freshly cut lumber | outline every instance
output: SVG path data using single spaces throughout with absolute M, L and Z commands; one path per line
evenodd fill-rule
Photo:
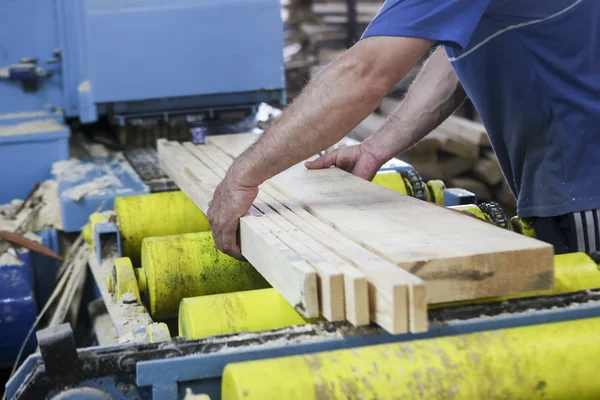
M 240 219 L 240 237 L 242 254 L 296 310 L 303 315 L 310 318 L 319 317 L 319 307 L 317 293 L 316 274 L 310 266 L 295 253 L 284 244 L 263 225 L 259 221 L 262 217 L 247 216 Z
M 319 316 L 319 307 L 317 287 L 317 275 L 313 268 L 295 253 L 260 223 L 260 218 L 264 218 L 258 210 L 252 209 L 249 214 L 241 219 L 240 228 L 243 255 L 280 294 L 299 312 L 307 318 L 314 318 Z M 206 213 L 215 188 L 220 180 L 209 168 L 190 153 L 179 143 L 162 140 L 157 140 L 157 148 L 161 164 L 165 171 L 202 211 Z
M 267 217 L 259 220 L 261 224 L 315 269 L 319 291 L 320 312 L 325 318 L 331 321 L 340 321 L 345 319 L 344 284 L 344 279 L 341 272 L 334 266 L 330 264 L 314 251 L 318 243 L 298 230 L 292 225 L 272 210 L 261 198 L 254 202 L 254 207 Z M 227 166 L 217 163 L 218 159 L 211 154 L 196 146 L 189 141 L 183 145 L 190 153 L 202 162 L 221 179 L 225 176 Z M 363 301 L 367 302 L 366 296 Z M 356 300 L 352 296 L 352 301 Z
M 422 280 L 407 272 L 367 250 L 344 236 L 306 211 L 270 185 L 262 185 L 260 191 L 266 193 L 279 202 L 279 206 L 274 206 L 275 210 L 309 235 L 316 239 L 323 245 L 354 266 L 366 275 L 369 283 L 369 300 L 371 319 L 390 332 L 395 333 L 405 332 L 409 329 L 413 332 L 419 332 L 426 331 L 428 327 L 425 284 Z M 213 144 L 221 146 L 220 150 L 211 148 L 213 153 L 229 153 L 228 156 L 236 156 L 241 150 L 229 145 L 231 135 L 222 135 L 207 139 L 208 145 L 197 147 L 201 148 L 209 148 Z M 409 313 L 408 324 L 406 317 Z M 239 142 L 239 136 L 235 139 Z
M 267 182 L 301 205 L 309 212 L 341 233 L 362 246 L 425 280 L 427 284 L 428 303 L 464 300 L 551 288 L 553 283 L 553 250 L 551 245 L 509 231 L 444 208 L 387 190 L 336 168 L 320 170 L 307 170 L 301 163 L 272 178 Z M 222 145 L 218 144 L 221 149 L 228 152 Z
M 346 319 L 355 325 L 363 325 L 368 324 L 370 320 L 368 283 L 365 274 L 343 259 L 324 243 L 332 240 L 331 238 L 312 229 L 306 229 L 307 223 L 283 205 L 290 200 L 280 195 L 276 197 L 275 193 L 279 194 L 267 185 L 262 185 L 259 189 L 258 201 L 265 203 L 277 213 L 277 217 L 282 217 L 305 234 L 303 238 L 307 245 L 327 261 L 336 267 L 344 276 L 344 291 L 346 306 Z M 207 145 L 197 146 L 190 144 L 184 145 L 194 154 L 203 153 L 219 163 L 220 167 L 226 169 L 231 165 L 233 159 L 219 148 L 211 144 L 209 140 Z M 407 329 L 401 324 L 396 324 L 398 330 Z M 405 320 L 405 310 L 400 318 Z M 279 220 L 279 225 L 284 226 L 284 222 Z M 380 300 L 380 304 L 384 304 L 384 300 Z
M 281 191 L 305 205 L 308 211 L 362 245 L 408 271 L 420 276 L 427 282 L 429 301 L 433 303 L 463 299 L 470 299 L 510 293 L 551 287 L 553 274 L 553 250 L 549 245 L 456 213 L 441 207 L 386 190 L 338 169 L 308 171 L 301 164 L 269 180 Z

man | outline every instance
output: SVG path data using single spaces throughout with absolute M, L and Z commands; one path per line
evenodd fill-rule
M 273 126 L 233 164 L 226 177 L 216 190 L 208 214 L 217 247 L 236 258 L 242 257 L 235 238 L 238 221 L 248 210 L 256 196 L 258 185 L 282 171 L 339 141 L 376 108 L 384 95 L 435 45 L 440 45 L 424 66 L 400 106 L 379 131 L 359 145 L 337 150 L 307 164 L 307 168 L 324 168 L 334 165 L 365 179 L 371 179 L 384 162 L 413 145 L 449 116 L 468 95 L 482 119 L 505 176 L 518 202 L 518 212 L 521 217 L 532 218 L 538 237 L 553 244 L 556 252 L 600 250 L 599 216 L 595 210 L 600 207 L 600 130 L 600 0 L 387 0 L 358 43 L 319 74 Z

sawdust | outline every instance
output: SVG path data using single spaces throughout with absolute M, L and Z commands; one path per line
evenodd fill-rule
M 85 162 L 75 158 L 65 161 L 55 162 L 52 167 L 52 173 L 61 184 L 65 182 L 70 183 L 82 182 L 80 184 L 67 189 L 60 195 L 64 198 L 70 198 L 77 201 L 86 196 L 100 196 L 110 194 L 122 195 L 132 192 L 133 188 L 125 187 L 118 176 L 126 175 L 142 187 L 148 189 L 141 179 L 133 169 L 122 153 L 116 153 L 114 157 L 110 158 L 104 162 Z M 97 177 L 93 179 L 85 179 L 92 173 Z
M 90 156 L 95 157 L 108 157 L 114 154 L 114 153 L 105 146 L 101 144 L 97 143 L 94 143 L 84 142 L 81 144 L 85 150 Z
M 45 111 L 38 111 L 34 112 L 26 112 L 14 113 L 0 114 L 0 121 L 3 120 L 9 120 L 25 118 L 37 118 L 46 116 L 48 113 Z
M 476 321 L 495 320 L 501 318 L 519 316 L 532 316 L 558 310 L 572 309 L 578 309 L 590 307 L 596 307 L 600 306 L 600 300 L 588 300 L 584 302 L 574 302 L 560 306 L 555 306 L 544 308 L 531 308 L 520 311 L 508 311 L 491 315 L 487 315 L 483 313 L 479 316 L 467 319 L 459 319 L 445 320 L 444 324 L 464 323 L 466 321 L 471 322 Z M 591 293 L 588 289 L 586 292 Z
M 94 164 L 84 162 L 76 158 L 72 158 L 68 160 L 58 161 L 52 164 L 52 175 L 56 177 L 61 182 L 75 182 L 85 178 L 86 174 L 94 170 L 95 168 Z
M 9 248 L 8 250 L 1 255 L 0 256 L 0 267 L 9 266 L 23 266 L 24 264 L 18 256 L 16 252 L 13 248 Z
M 37 134 L 58 131 L 63 131 L 69 129 L 65 126 L 54 119 L 45 119 L 6 126 L 0 126 L 0 136 L 9 136 L 18 135 Z
M 0 223 L 3 218 L 6 219 L 11 219 L 15 217 L 16 213 L 23 202 L 23 200 L 19 199 L 14 199 L 9 203 L 0 205 Z
M 289 327 L 268 332 L 248 332 L 235 335 L 218 336 L 205 339 L 207 342 L 215 344 L 223 343 L 225 345 L 214 353 L 221 353 L 236 352 L 242 349 L 247 349 L 277 347 L 302 343 L 302 344 L 318 342 L 329 339 L 343 339 L 342 333 L 336 330 L 332 332 L 320 329 L 318 324 L 306 324 Z M 261 343 L 250 343 L 246 345 L 238 343 L 230 347 L 227 342 L 249 341 L 253 339 L 260 339 Z M 287 334 L 295 334 L 291 337 L 279 337 Z M 270 336 L 276 337 L 274 339 L 268 340 Z M 316 335 L 313 333 L 315 330 L 320 333 Z
M 43 201 L 43 204 L 37 213 L 29 222 L 27 228 L 28 230 L 37 232 L 50 229 L 63 229 L 62 218 L 58 193 L 58 185 L 56 181 L 50 180 L 41 183 L 38 189 L 34 194 L 26 207 L 21 210 L 18 215 L 16 213 L 23 203 L 22 199 L 15 199 L 11 203 L 0 205 L 0 230 L 6 230 L 14 232 L 29 215 L 31 208 Z
M 66 197 L 78 201 L 84 197 L 88 196 L 101 195 L 106 193 L 105 189 L 113 189 L 122 188 L 123 186 L 120 180 L 115 175 L 106 175 L 94 179 L 88 182 L 83 183 L 65 190 L 62 194 L 62 197 Z
M 36 216 L 32 219 L 32 231 L 40 231 L 52 229 L 62 230 L 63 226 L 58 189 L 58 183 L 53 180 L 49 180 L 42 183 L 36 194 L 44 204 Z

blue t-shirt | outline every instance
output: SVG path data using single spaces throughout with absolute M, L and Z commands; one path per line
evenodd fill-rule
M 362 37 L 376 36 L 401 36 L 427 38 L 443 45 L 457 75 L 485 125 L 505 176 L 518 201 L 518 212 L 521 217 L 544 217 L 600 208 L 600 0 L 387 0 Z

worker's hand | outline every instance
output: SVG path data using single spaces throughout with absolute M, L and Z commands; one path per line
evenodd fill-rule
M 385 162 L 381 160 L 368 150 L 361 144 L 337 149 L 320 157 L 313 161 L 306 162 L 305 165 L 308 169 L 321 169 L 333 166 L 351 173 L 357 176 L 370 181 Z
M 238 182 L 234 173 L 228 173 L 224 179 L 217 187 L 215 191 L 207 213 L 213 236 L 216 246 L 219 250 L 239 260 L 243 259 L 240 248 L 237 242 L 237 231 L 239 223 L 239 219 L 247 213 L 258 194 L 258 187 L 254 186 L 245 186 Z

